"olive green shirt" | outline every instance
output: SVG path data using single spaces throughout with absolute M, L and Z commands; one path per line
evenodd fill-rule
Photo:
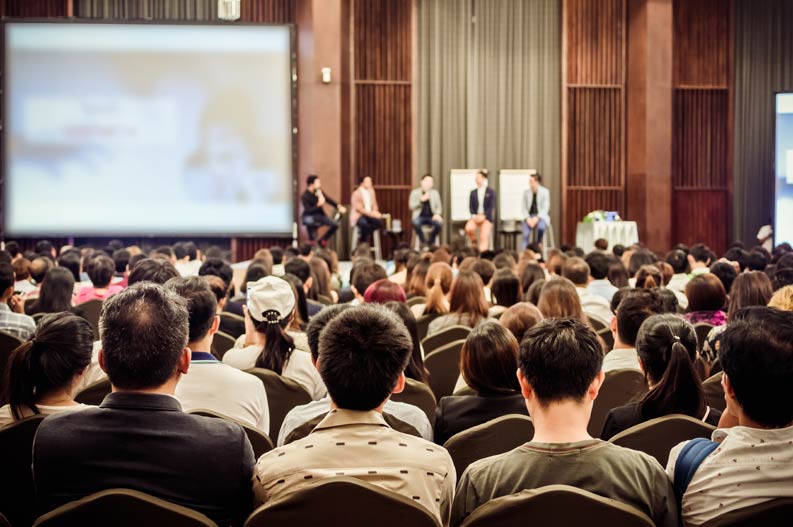
M 469 466 L 459 481 L 451 512 L 451 527 L 457 527 L 477 508 L 492 499 L 553 484 L 569 485 L 634 507 L 651 518 L 657 527 L 678 527 L 678 510 L 672 486 L 664 470 L 654 458 L 644 453 L 624 448 L 596 439 L 581 442 L 553 444 L 529 442 L 507 453 L 482 459 Z

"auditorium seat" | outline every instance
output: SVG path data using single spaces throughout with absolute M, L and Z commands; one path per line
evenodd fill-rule
M 426 367 L 430 374 L 430 385 L 437 401 L 448 395 L 452 395 L 460 373 L 459 364 L 459 359 L 464 340 L 458 340 L 442 346 L 433 352 L 426 355 L 424 362 Z
M 703 389 L 708 406 L 712 408 L 717 409 L 723 412 L 726 408 L 726 402 L 724 398 L 724 392 L 722 382 L 723 372 L 719 372 L 706 379 L 703 383 Z
M 700 527 L 790 527 L 793 516 L 793 498 L 777 498 L 757 505 L 729 512 L 705 523 Z
M 99 321 L 102 304 L 102 300 L 97 299 L 93 299 L 79 304 L 79 309 L 83 311 L 83 316 L 90 324 L 94 333 L 94 340 L 99 340 Z
M 529 517 L 531 525 L 553 526 L 579 526 L 584 525 L 617 527 L 654 527 L 653 521 L 642 512 L 631 506 L 574 487 L 563 485 L 550 485 L 539 489 L 525 490 L 519 493 L 494 499 L 477 509 L 462 523 L 462 527 L 514 527 L 527 524 Z
M 422 304 L 426 303 L 426 297 L 422 296 L 418 296 L 407 299 L 406 304 L 409 308 L 415 305 Z
M 608 412 L 612 409 L 626 404 L 634 400 L 646 390 L 646 384 L 644 376 L 640 371 L 632 369 L 621 369 L 607 372 L 599 393 L 594 402 L 588 429 L 589 434 L 593 437 L 600 437 Z
M 644 452 L 656 458 L 663 468 L 667 463 L 669 454 L 672 448 L 681 442 L 699 437 L 710 438 L 716 427 L 686 415 L 678 414 L 673 414 L 646 421 L 614 435 L 609 441 L 620 446 Z
M 246 423 L 207 409 L 195 409 L 188 412 L 188 413 L 207 417 L 223 419 L 228 421 L 237 423 L 242 427 L 252 446 L 254 455 L 256 459 L 267 452 L 273 450 L 274 446 L 270 438 L 262 432 Z
M 707 337 L 714 327 L 713 325 L 703 322 L 701 322 L 694 325 L 694 328 L 697 336 L 698 346 L 698 351 L 701 352 L 703 344 L 707 339 Z
M 534 427 L 530 418 L 524 415 L 508 414 L 458 433 L 453 436 L 443 445 L 449 452 L 454 462 L 458 479 L 470 464 L 480 459 L 510 451 L 531 440 L 534 434 Z
M 235 339 L 244 334 L 244 326 L 245 322 L 243 317 L 235 313 L 224 311 L 219 314 L 221 321 L 226 321 L 226 324 L 221 323 L 221 327 L 228 329 L 230 327 L 237 327 L 242 328 L 242 332 L 238 334 L 233 334 L 239 332 L 239 330 L 234 332 L 228 331 L 223 331 L 228 334 Z
M 371 249 L 373 253 L 373 259 L 377 262 L 382 261 L 381 237 L 379 228 L 372 233 L 373 245 Z M 360 237 L 360 230 L 357 225 L 352 228 L 351 250 L 355 250 L 358 245 Z
M 23 341 L 14 335 L 0 330 L 0 405 L 5 404 L 4 398 L 5 388 L 4 384 L 6 376 L 5 372 L 11 352 L 23 343 Z
M 391 400 L 416 406 L 426 414 L 431 424 L 434 422 L 437 403 L 434 395 L 430 387 L 422 382 L 410 378 L 406 378 L 405 388 L 402 392 L 392 395 Z
M 294 407 L 312 402 L 311 396 L 299 383 L 293 380 L 279 375 L 272 370 L 261 368 L 253 368 L 245 371 L 257 377 L 263 382 L 268 401 L 270 424 L 270 430 L 269 437 L 277 437 L 286 414 Z
M 0 428 L 0 490 L 0 511 L 13 526 L 30 525 L 35 518 L 36 502 L 32 470 L 32 446 L 37 429 L 45 417 L 39 414 L 21 420 L 4 427 Z
M 222 360 L 223 356 L 228 351 L 233 348 L 236 340 L 233 336 L 219 330 L 213 337 L 212 348 L 212 353 L 218 360 Z
M 352 477 L 336 477 L 326 479 L 271 501 L 257 509 L 245 523 L 245 527 L 288 527 L 318 525 L 325 527 L 430 527 L 441 527 L 438 522 L 425 507 L 404 496 L 386 490 L 380 487 Z
M 82 499 L 68 503 L 40 517 L 35 523 L 34 527 L 73 527 L 79 525 L 111 525 L 115 527 L 136 527 L 143 525 L 178 527 L 217 527 L 217 524 L 201 513 L 138 491 L 127 489 L 110 489 L 95 493 Z
M 96 382 L 87 387 L 75 396 L 75 401 L 79 403 L 96 406 L 100 405 L 106 396 L 111 393 L 111 384 L 108 378 Z
M 422 340 L 426 337 L 428 329 L 429 324 L 436 318 L 437 318 L 441 315 L 437 313 L 423 315 L 417 319 L 416 323 L 418 336 L 419 339 Z
M 433 335 L 426 337 L 420 342 L 426 356 L 441 347 L 457 340 L 465 340 L 471 332 L 471 328 L 467 326 L 458 325 L 447 328 Z

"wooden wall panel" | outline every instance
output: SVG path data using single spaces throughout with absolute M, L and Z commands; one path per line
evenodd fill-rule
M 295 23 L 295 11 L 294 0 L 242 0 L 240 7 L 240 20 L 246 22 L 273 23 Z
M 678 52 L 675 57 L 674 80 L 676 86 L 714 86 L 728 88 L 729 64 L 730 4 L 730 0 L 674 0 L 674 38 L 675 48 Z
M 572 84 L 605 85 L 622 85 L 624 77 L 625 11 L 625 0 L 566 0 L 564 6 L 564 28 L 567 50 L 566 65 L 567 83 Z
M 623 135 L 624 123 L 622 111 L 621 91 L 608 88 L 573 88 L 568 90 L 568 151 L 568 185 L 572 187 L 580 186 L 617 187 L 621 186 L 622 171 L 621 160 L 623 156 Z
M 356 0 L 353 11 L 355 60 L 354 73 L 356 80 L 403 81 L 410 81 L 412 64 L 412 0 Z
M 727 154 L 730 141 L 727 127 L 728 95 L 727 90 L 699 90 L 677 89 L 674 95 L 674 110 L 673 183 L 675 188 L 702 188 L 725 189 L 727 185 Z
M 356 89 L 356 119 L 355 123 L 356 163 L 358 176 L 371 175 L 377 186 L 385 185 L 389 186 L 410 184 L 410 177 L 412 157 L 411 146 L 411 87 L 407 85 L 371 84 L 361 84 Z
M 68 13 L 68 0 L 2 0 L 0 3 L 0 17 L 66 17 Z
M 725 239 L 725 227 L 723 218 L 727 217 L 730 208 L 727 190 L 700 190 L 678 189 L 673 193 L 673 232 L 677 233 L 676 242 L 690 245 L 695 243 L 706 242 L 720 254 L 725 248 L 715 241 Z

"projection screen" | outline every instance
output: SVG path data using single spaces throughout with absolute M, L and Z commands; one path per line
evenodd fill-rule
M 291 26 L 241 25 L 187 25 L 11 22 L 4 24 L 5 72 L 3 146 L 4 150 L 3 229 L 10 236 L 61 235 L 278 235 L 291 233 L 294 219 L 293 134 L 293 61 Z

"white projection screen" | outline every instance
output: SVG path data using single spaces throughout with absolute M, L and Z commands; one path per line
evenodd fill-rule
M 6 236 L 197 235 L 291 235 L 294 218 L 292 34 L 288 25 L 190 25 L 8 22 L 4 24 L 5 72 L 3 146 L 4 150 L 3 227 Z

